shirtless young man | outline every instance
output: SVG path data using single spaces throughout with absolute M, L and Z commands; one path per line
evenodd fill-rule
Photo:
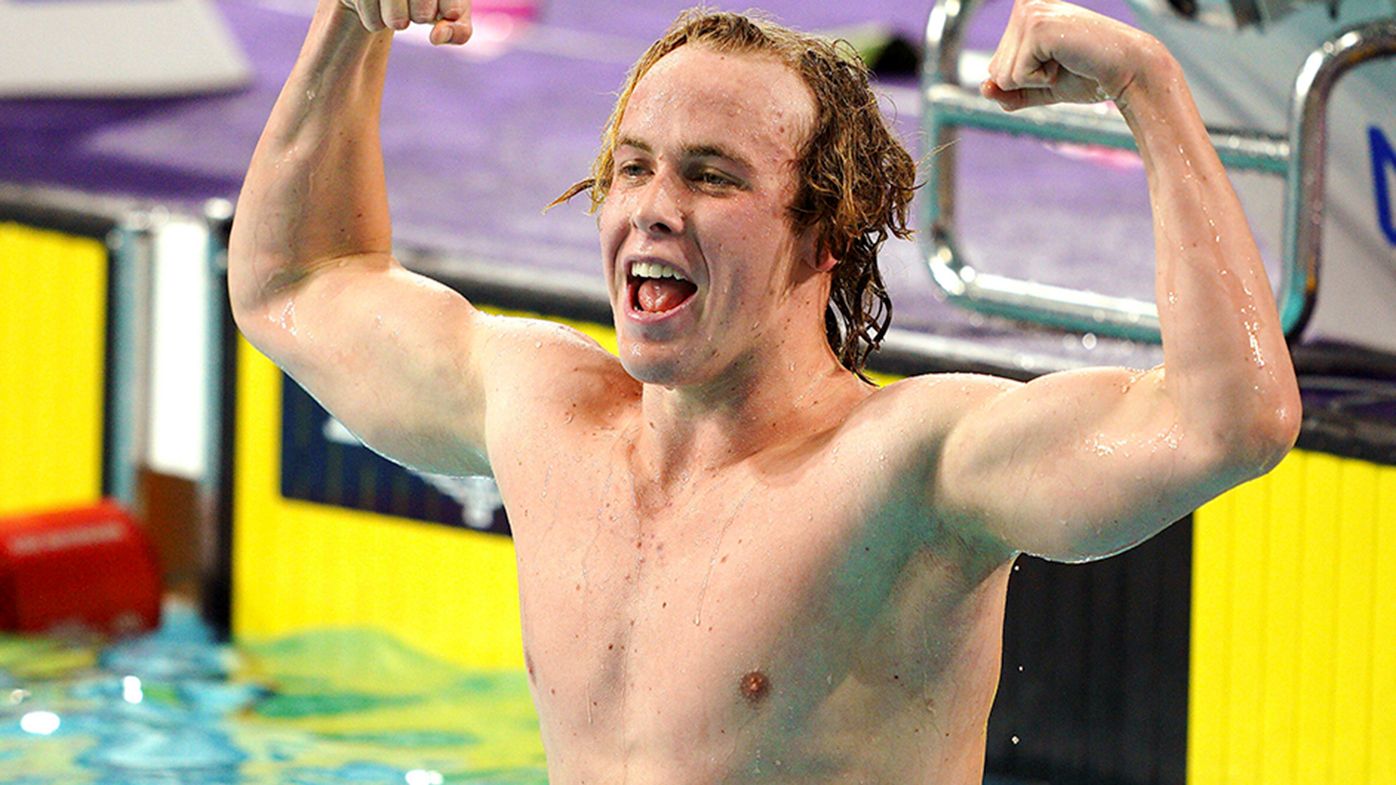
M 797 69 L 853 70 L 806 52 L 792 61 L 752 51 L 760 30 L 739 19 L 699 21 L 685 43 L 642 68 L 613 120 L 595 185 L 602 256 L 619 337 L 620 358 L 558 325 L 482 315 L 452 290 L 406 271 L 394 260 L 377 133 L 379 101 L 393 28 L 428 22 L 435 43 L 465 43 L 469 0 L 322 0 L 304 48 L 265 130 L 243 189 L 231 244 L 230 291 L 240 329 L 378 452 L 435 473 L 492 472 L 505 498 L 517 552 L 525 651 L 552 783 L 979 783 L 987 718 L 998 675 L 1006 585 L 1017 553 L 1073 562 L 1116 554 L 1222 492 L 1273 467 L 1295 441 L 1301 412 L 1297 386 L 1258 250 L 1173 59 L 1154 38 L 1057 0 L 1018 0 L 982 91 L 1006 107 L 1113 97 L 1134 130 L 1147 169 L 1157 243 L 1157 290 L 1166 362 L 1146 372 L 1098 367 L 1048 375 L 1026 384 L 976 375 L 930 375 L 876 389 L 841 363 L 824 330 L 832 278 L 853 246 L 827 239 L 836 216 L 802 223 L 803 156 L 819 125 L 818 93 Z M 637 283 L 633 262 L 669 264 L 691 283 Z M 745 40 L 720 47 L 698 30 Z

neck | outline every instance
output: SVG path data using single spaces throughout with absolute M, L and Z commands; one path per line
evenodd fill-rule
M 791 346 L 790 342 L 763 340 L 760 345 L 774 348 L 739 359 L 718 378 L 708 383 L 678 388 L 646 383 L 643 393 L 640 432 L 636 440 L 635 469 L 638 475 L 663 486 L 719 470 L 800 435 L 821 432 L 842 420 L 850 406 L 870 393 L 872 388 L 840 364 L 820 333 L 817 345 Z

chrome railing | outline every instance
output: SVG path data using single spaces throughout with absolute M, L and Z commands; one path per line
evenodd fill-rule
M 1121 115 L 1110 105 L 1058 105 L 1005 112 L 995 102 L 960 84 L 959 67 L 964 31 L 975 7 L 975 0 L 939 0 L 931 11 L 926 30 L 926 51 L 921 78 L 924 106 L 921 125 L 934 149 L 940 150 L 928 172 L 926 193 L 922 203 L 923 246 L 932 279 L 951 301 L 974 311 L 1073 330 L 1151 342 L 1161 340 L 1155 303 L 994 274 L 971 265 L 957 245 L 954 212 L 956 130 L 965 127 L 1000 133 L 1134 150 L 1134 139 Z M 1283 249 L 1277 301 L 1285 335 L 1297 336 L 1311 314 L 1317 293 L 1322 230 L 1327 106 L 1334 87 L 1344 73 L 1369 60 L 1396 55 L 1396 19 L 1365 24 L 1334 36 L 1307 57 L 1295 81 L 1286 136 L 1236 129 L 1208 128 L 1221 162 L 1230 169 L 1255 171 L 1285 178 Z

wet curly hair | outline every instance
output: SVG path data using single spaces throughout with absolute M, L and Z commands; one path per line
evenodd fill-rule
M 878 252 L 889 236 L 909 239 L 908 217 L 915 186 L 916 164 L 883 118 L 869 83 L 869 71 L 850 44 L 799 32 L 757 17 L 698 8 L 683 12 L 630 69 L 602 135 L 601 149 L 591 168 L 591 176 L 574 184 L 552 203 L 560 203 L 588 190 L 593 213 L 604 203 L 612 181 L 615 149 L 624 112 L 637 83 L 661 57 L 688 43 L 700 44 L 718 52 L 772 56 L 799 74 L 815 98 L 815 124 L 799 155 L 796 192 L 789 210 L 795 232 L 817 227 L 820 245 L 836 259 L 825 318 L 826 337 L 842 365 L 862 377 L 868 355 L 878 347 L 890 324 L 892 307 L 877 264 Z

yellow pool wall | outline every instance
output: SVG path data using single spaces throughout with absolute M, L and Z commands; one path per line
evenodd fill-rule
M 101 497 L 108 257 L 104 243 L 15 223 L 0 223 L 0 515 L 90 504 Z

